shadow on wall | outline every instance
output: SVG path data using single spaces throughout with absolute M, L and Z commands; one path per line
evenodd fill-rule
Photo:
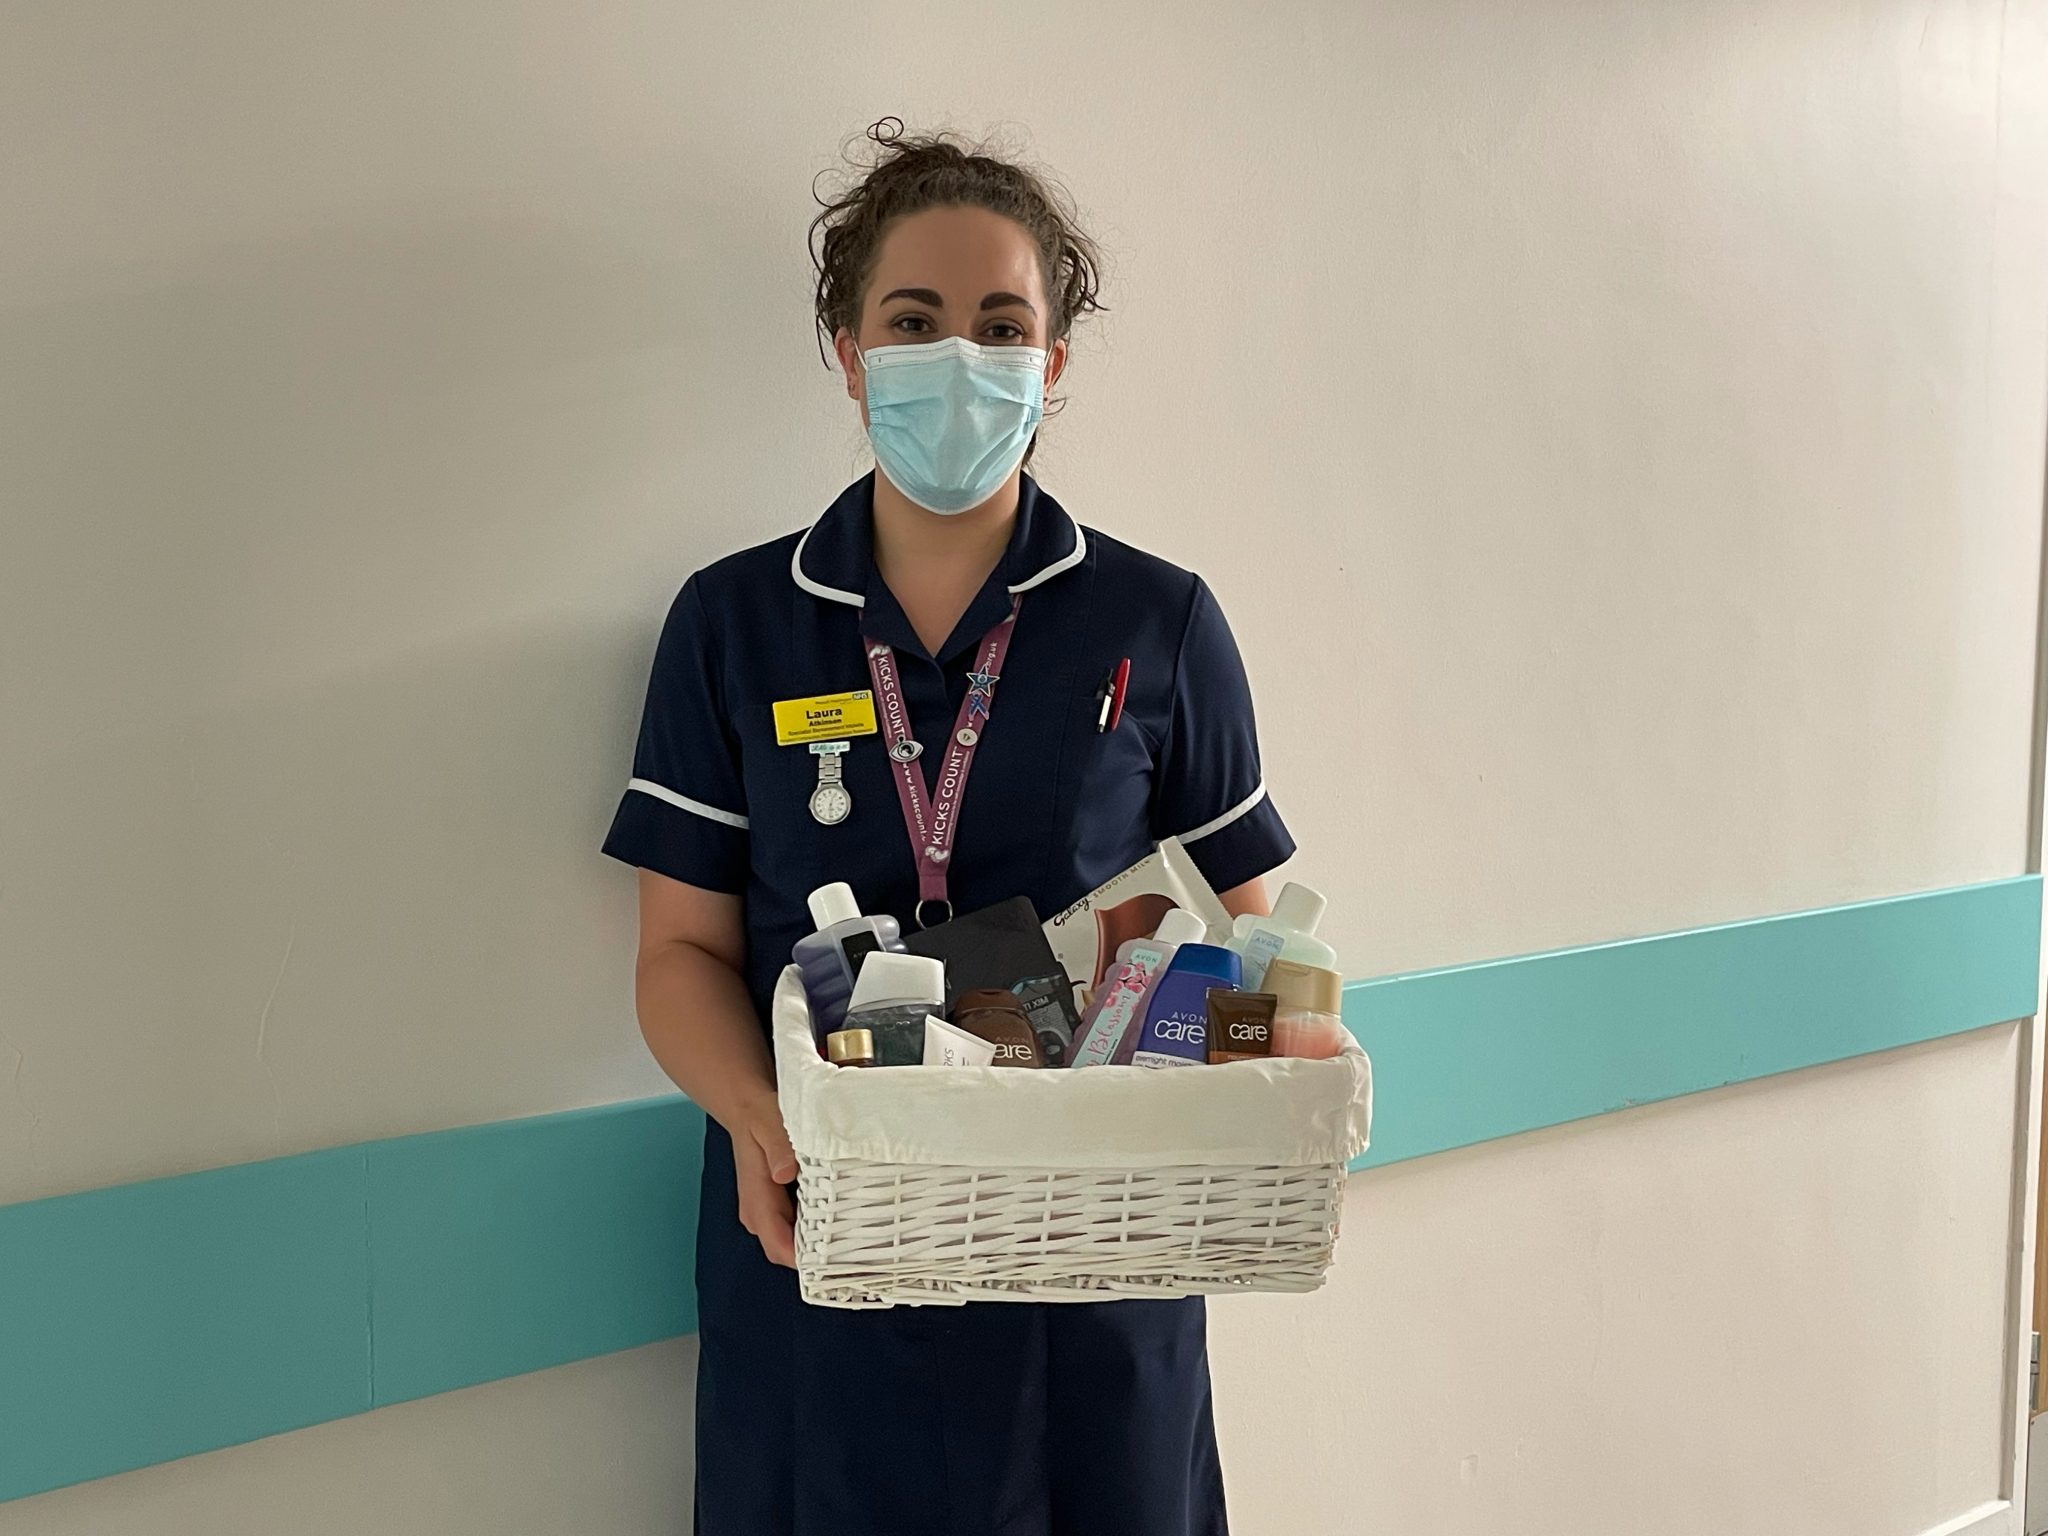
M 771 531 L 742 522 L 777 462 L 690 349 L 771 299 L 758 214 L 695 208 L 671 255 L 636 261 L 634 247 L 504 217 L 353 227 L 219 260 L 203 276 L 0 315 L 0 502 L 9 508 L 9 558 L 0 569 L 0 803 L 0 960 L 0 1201 L 369 1137 L 665 1091 L 631 1020 L 632 879 L 596 851 L 629 763 L 644 674 L 668 597 L 706 555 Z M 814 358 L 791 346 L 791 377 L 815 394 Z M 687 278 L 713 262 L 733 286 L 711 294 Z

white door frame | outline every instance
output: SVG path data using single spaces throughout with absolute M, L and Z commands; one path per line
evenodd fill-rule
M 2048 1530 L 2048 1476 L 2040 1496 L 2029 1488 L 2029 1447 L 2034 1431 L 2031 1380 L 2035 1269 L 2040 1200 L 2041 1113 L 2044 1052 L 2043 1018 L 2048 1011 L 2048 987 L 2037 977 L 2036 1009 L 2021 1033 L 2018 1079 L 2020 1100 L 2015 1141 L 2020 1174 L 2014 1181 L 2014 1239 L 2007 1341 L 2008 1403 L 2004 1495 L 2008 1505 L 2004 1525 L 2018 1536 Z M 2040 876 L 2043 870 L 2044 826 L 2048 826 L 2048 707 L 2048 484 L 2044 484 L 2042 539 L 2037 576 L 2036 649 L 2026 859 L 2026 871 Z M 2044 916 L 2042 954 L 2048 954 L 2048 916 Z M 2044 1425 L 2044 1459 L 2048 1459 L 2048 1425 Z

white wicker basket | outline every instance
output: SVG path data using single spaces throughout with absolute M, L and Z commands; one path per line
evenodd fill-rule
M 990 1300 L 1069 1301 L 1241 1291 L 1308 1291 L 1320 1285 L 1333 1254 L 1346 1163 L 1366 1146 L 1371 1106 L 1370 1063 L 1354 1043 L 1330 1061 L 1286 1059 L 1164 1071 L 1127 1067 L 1034 1071 L 1010 1068 L 842 1069 L 819 1059 L 796 968 L 780 979 L 772 1005 L 782 1112 L 800 1163 L 796 1246 L 801 1294 L 814 1304 L 852 1308 Z

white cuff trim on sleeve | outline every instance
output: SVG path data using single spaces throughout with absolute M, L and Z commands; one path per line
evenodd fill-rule
M 681 795 L 659 784 L 640 778 L 631 778 L 628 785 L 629 790 L 637 790 L 704 818 L 742 830 L 748 829 L 750 824 L 747 817 L 719 809 Z
M 1267 797 L 1267 789 L 1262 780 L 1252 794 L 1225 813 L 1193 830 L 1179 835 L 1178 841 L 1184 845 L 1190 844 L 1221 830 L 1243 817 L 1257 807 Z

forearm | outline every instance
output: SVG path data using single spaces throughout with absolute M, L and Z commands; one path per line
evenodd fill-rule
M 730 1132 L 774 1103 L 775 1088 L 771 1052 L 741 976 L 728 962 L 689 942 L 674 940 L 643 951 L 636 969 L 636 1005 L 643 1036 L 660 1066 L 680 1089 Z
M 1265 891 L 1263 877 L 1256 878 L 1218 894 L 1220 903 L 1233 918 L 1247 914 L 1262 916 L 1270 914 L 1269 900 Z

